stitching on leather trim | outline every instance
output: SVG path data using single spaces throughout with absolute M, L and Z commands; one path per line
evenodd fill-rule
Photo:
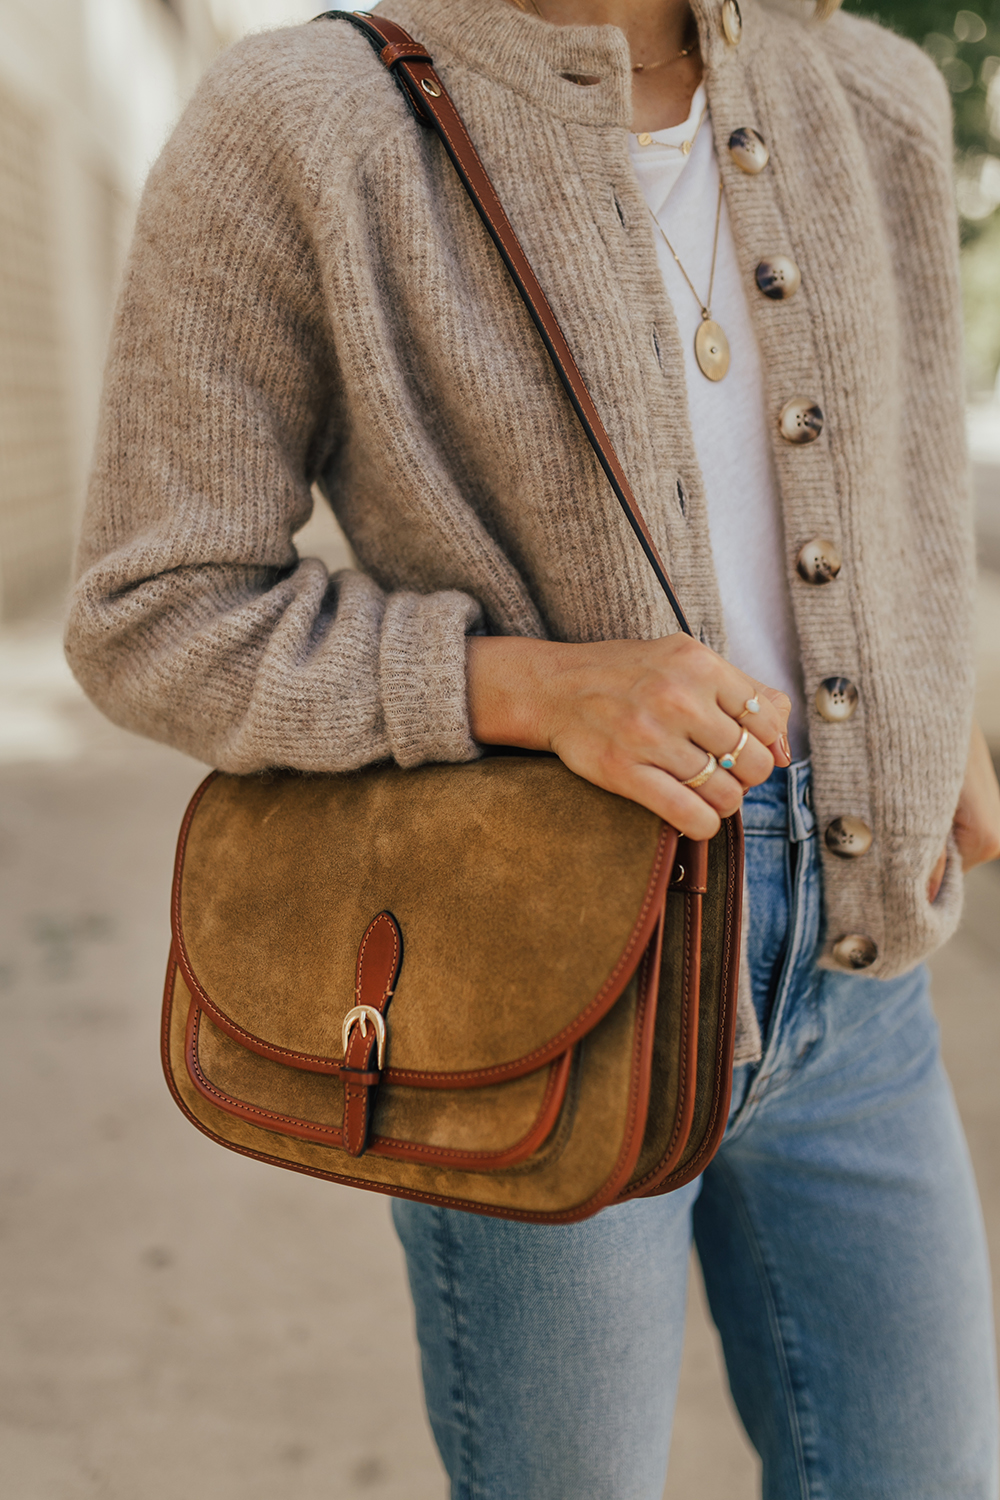
M 441 1078 L 483 1077 L 498 1073 L 505 1073 L 513 1066 L 520 1066 L 549 1052 L 553 1045 L 563 1040 L 567 1041 L 593 1009 L 601 1003 L 626 964 L 638 941 L 657 888 L 657 878 L 663 865 L 665 841 L 672 830 L 669 825 L 663 824 L 651 876 L 640 912 L 624 951 L 608 979 L 592 1002 L 582 1011 L 574 1022 L 567 1026 L 550 1041 L 511 1063 L 462 1073 L 430 1075 Z M 403 1081 L 427 1075 L 414 1070 L 397 1070 L 393 1080 Z
M 719 1038 L 716 1050 L 715 1077 L 712 1112 L 700 1146 L 691 1159 L 665 1178 L 662 1187 L 664 1191 L 673 1190 L 666 1186 L 676 1178 L 675 1188 L 683 1185 L 697 1175 L 703 1159 L 714 1155 L 717 1144 L 714 1139 L 720 1111 L 721 1098 L 720 1081 L 724 1071 L 735 1002 L 728 992 L 731 982 L 733 955 L 733 921 L 735 902 L 736 839 L 732 829 L 732 820 L 727 818 L 727 884 L 725 938 L 722 967 L 723 981 L 720 987 L 726 1007 L 725 1019 L 719 1028 Z
M 647 1013 L 651 998 L 640 989 L 635 1023 L 636 1029 L 636 1040 L 634 1044 L 629 1096 L 629 1114 L 626 1135 L 614 1169 L 605 1185 L 590 1201 L 599 1200 L 603 1194 L 608 1202 L 612 1202 L 623 1183 L 627 1181 L 635 1162 L 629 1164 L 632 1142 L 635 1137 L 644 1049 L 643 1044 Z M 643 1130 L 648 1111 L 643 1116 Z M 640 1138 L 638 1149 L 642 1151 Z M 653 1037 L 649 1046 L 653 1047 Z
M 360 1002 L 360 989 L 364 955 L 369 939 L 379 923 L 385 921 L 389 926 L 393 937 L 392 973 L 390 977 L 390 985 L 395 981 L 395 970 L 399 955 L 399 935 L 397 925 L 387 912 L 383 911 L 377 914 L 375 918 L 370 922 L 363 936 L 356 965 L 356 996 Z M 382 996 L 384 1001 L 388 1001 L 391 994 L 387 993 Z
M 560 1056 L 586 1027 L 585 1023 L 595 1009 L 601 1006 L 627 964 L 639 940 L 653 900 L 657 892 L 665 855 L 665 846 L 674 830 L 664 823 L 661 827 L 657 848 L 643 902 L 625 948 L 609 977 L 589 1005 L 556 1036 L 527 1054 L 508 1063 L 479 1069 L 438 1073 L 421 1070 L 387 1068 L 383 1075 L 384 1082 L 441 1088 L 473 1086 L 480 1080 L 499 1077 L 519 1076 L 532 1071 L 531 1064 L 548 1056 Z M 189 987 L 222 1030 L 236 1039 L 241 1036 L 260 1054 L 296 1062 L 321 1064 L 315 1071 L 339 1075 L 343 1060 L 302 1053 L 268 1043 L 234 1021 L 218 1008 L 207 994 L 191 967 L 184 945 L 179 903 L 183 855 L 188 831 L 198 800 L 218 773 L 214 771 L 194 796 L 182 827 L 183 845 L 179 839 L 175 895 L 176 908 L 175 937 L 178 961 Z M 425 1083 L 429 1079 L 436 1080 L 432 1085 Z
M 272 1046 L 229 1019 L 216 1007 L 199 982 L 188 959 L 184 941 L 181 908 L 181 889 L 187 843 L 194 816 L 206 792 L 221 773 L 215 769 L 203 781 L 192 796 L 179 832 L 171 899 L 171 907 L 174 943 L 177 961 L 190 987 L 204 1002 L 207 1009 L 249 1040 L 257 1043 L 275 1055 L 296 1058 L 301 1061 L 333 1065 L 328 1068 L 331 1073 L 339 1071 L 339 1062 L 316 1055 L 300 1054 L 288 1049 Z
M 568 1052 L 550 1064 L 547 1085 L 534 1120 L 525 1135 L 509 1146 L 492 1151 L 464 1151 L 441 1147 L 432 1147 L 391 1137 L 374 1137 L 368 1149 L 378 1155 L 380 1147 L 391 1147 L 396 1152 L 406 1151 L 423 1156 L 449 1158 L 454 1170 L 462 1170 L 460 1162 L 478 1162 L 497 1161 L 523 1149 L 525 1145 L 544 1125 L 544 1117 L 555 1092 L 568 1074 Z M 200 1091 L 211 1096 L 226 1113 L 241 1117 L 251 1112 L 276 1123 L 281 1123 L 331 1135 L 340 1139 L 343 1149 L 348 1149 L 346 1130 L 293 1116 L 260 1109 L 222 1090 L 208 1079 L 201 1064 L 198 1049 L 201 1009 L 192 997 L 191 1004 L 196 1014 L 190 1025 L 190 1047 L 185 1049 L 190 1071 L 196 1071 L 196 1082 L 202 1086 Z
M 640 1188 L 655 1178 L 662 1169 L 662 1162 L 670 1158 L 681 1130 L 685 1112 L 686 1092 L 688 1084 L 687 1045 L 689 1040 L 691 1004 L 690 967 L 693 937 L 690 904 L 686 899 L 684 905 L 684 944 L 682 1002 L 679 1054 L 680 1061 L 678 1095 L 673 1130 L 660 1159 L 643 1177 L 628 1185 L 629 1198 L 635 1196 Z
M 301 1053 L 266 1042 L 244 1028 L 227 1016 L 209 998 L 182 954 L 180 967 L 203 1008 L 208 1011 L 227 1034 L 236 1033 L 254 1045 L 252 1049 L 282 1059 L 288 1058 L 301 1063 L 309 1062 L 320 1063 L 325 1066 L 315 1070 L 326 1075 L 340 1076 L 343 1060 Z
M 379 1146 L 391 1146 L 394 1152 L 399 1151 L 418 1152 L 423 1156 L 439 1156 L 449 1158 L 458 1170 L 457 1159 L 464 1161 L 485 1161 L 506 1158 L 523 1149 L 525 1145 L 540 1128 L 553 1095 L 561 1082 L 568 1077 L 570 1055 L 569 1051 L 550 1063 L 549 1079 L 538 1112 L 532 1125 L 522 1138 L 510 1146 L 492 1151 L 465 1151 L 443 1147 L 424 1146 L 417 1142 L 406 1142 L 390 1137 L 374 1137 L 369 1149 L 377 1155 Z M 542 1140 L 546 1139 L 554 1125 L 554 1120 Z M 518 1164 L 515 1158 L 509 1165 Z
M 188 805 L 178 836 L 171 901 L 171 909 L 174 922 L 174 937 L 179 946 L 183 947 L 181 925 L 180 902 L 181 877 L 189 832 L 195 812 L 208 788 L 219 775 L 218 771 L 213 771 L 197 788 Z
M 169 1025 L 164 1008 L 168 1042 L 166 1077 L 171 1094 L 180 1110 L 196 1129 L 209 1139 L 236 1154 L 318 1179 L 418 1202 L 476 1213 L 484 1216 L 521 1222 L 549 1224 L 574 1223 L 590 1217 L 598 1209 L 593 1207 L 594 1197 L 580 1205 L 547 1213 L 539 1210 L 512 1210 L 496 1205 L 478 1203 L 473 1200 L 432 1193 L 335 1172 L 278 1156 L 243 1145 L 220 1134 L 196 1115 L 180 1092 L 169 1057 Z
M 197 1046 L 200 1027 L 201 1010 L 192 998 L 192 1005 L 195 1011 L 190 1030 L 191 1045 L 185 1049 L 188 1067 L 193 1079 L 205 1093 L 225 1103 L 239 1106 L 238 1114 L 249 1113 L 276 1122 L 306 1125 L 312 1130 L 341 1138 L 343 1132 L 337 1127 L 330 1127 L 271 1112 L 237 1099 L 219 1089 L 208 1080 L 201 1067 Z M 219 1108 L 225 1108 L 225 1104 L 220 1104 Z
M 364 1150 L 370 1127 L 373 1086 L 363 1085 L 357 1078 L 349 1078 L 345 1081 L 343 1116 L 343 1138 L 346 1149 L 354 1156 L 360 1156 Z M 381 911 L 370 921 L 363 934 L 356 962 L 355 1000 L 358 1005 L 364 1003 L 363 987 L 365 980 L 365 954 L 370 941 L 381 924 L 388 925 L 392 939 L 392 951 L 389 973 L 384 978 L 384 989 L 381 995 L 373 994 L 376 1009 L 381 1013 L 388 1009 L 396 978 L 400 949 L 400 939 L 397 924 L 387 911 Z M 359 1030 L 349 1037 L 343 1065 L 346 1070 L 348 1057 L 355 1055 L 369 1067 L 377 1040 L 374 1035 L 369 1043 Z

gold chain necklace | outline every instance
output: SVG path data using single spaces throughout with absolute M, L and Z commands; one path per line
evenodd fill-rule
M 676 62 L 690 55 L 697 48 L 697 40 L 676 54 L 649 64 L 633 64 L 631 70 L 634 75 L 655 70 Z M 544 19 L 535 0 L 529 0 L 531 8 L 540 19 Z M 513 0 L 514 5 L 523 12 L 528 12 L 524 0 Z
M 631 70 L 634 75 L 652 71 L 674 63 L 693 54 L 698 42 L 694 42 L 672 56 L 647 64 L 633 64 Z
M 731 357 L 729 344 L 723 329 L 712 317 L 711 308 L 714 286 L 720 232 L 723 195 L 723 185 L 720 179 L 709 286 L 707 300 L 704 304 L 671 242 L 653 211 L 649 210 L 654 223 L 662 236 L 701 311 L 702 319 L 695 337 L 694 346 L 697 363 L 704 376 L 714 382 L 722 381 L 730 367 Z
M 639 146 L 643 148 L 649 147 L 655 144 L 660 145 L 668 149 L 678 151 L 686 157 L 691 153 L 709 108 L 706 102 L 694 131 L 690 137 L 676 145 L 671 142 L 657 142 L 651 132 L 642 132 L 636 133 L 636 139 Z

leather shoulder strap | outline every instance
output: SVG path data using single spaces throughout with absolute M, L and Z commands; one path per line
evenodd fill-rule
M 427 50 L 394 22 L 360 13 L 329 11 L 314 19 L 341 19 L 365 35 L 402 89 L 420 123 L 436 131 L 474 205 L 495 244 L 540 335 L 588 439 L 672 609 L 682 632 L 692 634 L 627 478 L 563 332 L 458 113 L 435 70 Z

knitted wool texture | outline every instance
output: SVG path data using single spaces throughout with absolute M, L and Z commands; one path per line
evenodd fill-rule
M 464 676 L 465 636 L 474 629 L 574 641 L 661 636 L 674 625 L 503 267 L 434 135 L 420 128 L 365 40 L 342 23 L 324 21 L 245 40 L 209 73 L 148 180 L 117 317 L 68 635 L 69 661 L 87 691 L 112 720 L 236 773 L 277 765 L 332 772 L 394 756 L 401 765 L 472 758 Z M 927 904 L 926 879 L 949 835 L 970 732 L 972 548 L 964 447 L 949 97 L 934 66 L 918 49 L 869 23 L 838 13 L 826 26 L 746 0 L 740 47 L 723 41 L 715 0 L 693 0 L 729 209 L 762 356 L 784 518 L 788 572 L 809 704 L 821 679 L 845 674 L 860 686 L 860 708 L 848 723 L 809 722 L 819 830 L 841 815 L 861 816 L 875 832 L 871 851 L 857 861 L 825 857 L 826 952 L 843 933 L 868 933 L 878 944 L 877 976 L 900 974 L 948 936 L 958 921 L 961 880 L 953 857 L 938 901 Z M 500 0 L 387 0 L 382 9 L 428 44 L 567 334 L 695 628 L 719 652 L 727 650 L 676 326 L 660 277 L 649 216 L 629 163 L 630 57 L 617 28 L 554 28 Z M 314 480 L 329 498 L 362 569 L 335 575 L 296 554 L 291 537 L 310 515 Z M 781 441 L 776 416 L 791 397 L 817 398 L 827 417 L 822 439 L 802 448 Z M 771 253 L 791 254 L 804 274 L 800 293 L 776 304 L 756 294 L 754 266 Z M 809 587 L 794 569 L 799 546 L 815 536 L 836 540 L 845 562 L 835 583 Z M 754 178 L 738 171 L 726 148 L 731 131 L 749 124 L 769 143 L 771 164 Z M 598 85 L 579 87 L 563 75 L 597 75 Z

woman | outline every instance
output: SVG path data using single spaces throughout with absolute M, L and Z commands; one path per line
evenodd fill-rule
M 970 732 L 972 555 L 965 475 L 948 93 L 920 51 L 868 22 L 739 0 L 385 0 L 384 10 L 429 46 L 565 329 L 701 640 L 679 637 L 501 265 L 434 138 L 420 130 L 366 42 L 335 20 L 247 40 L 213 69 L 150 177 L 119 311 L 67 647 L 77 676 L 112 719 L 238 773 L 278 764 L 312 770 L 473 758 L 481 743 L 551 748 L 575 771 L 704 839 L 742 804 L 748 837 L 749 942 L 732 1113 L 725 1145 L 702 1179 L 671 1195 L 611 1209 L 578 1227 L 538 1228 L 398 1202 L 393 1216 L 408 1256 L 431 1421 L 457 1497 L 659 1497 L 680 1355 L 688 1250 L 694 1234 L 739 1410 L 763 1462 L 765 1496 L 988 1498 L 997 1488 L 995 1385 L 983 1232 L 966 1150 L 939 1057 L 923 958 L 956 927 L 962 870 L 1000 849 L 1000 797 L 981 735 Z M 310 514 L 313 480 L 332 503 L 361 567 L 330 577 L 291 540 Z

